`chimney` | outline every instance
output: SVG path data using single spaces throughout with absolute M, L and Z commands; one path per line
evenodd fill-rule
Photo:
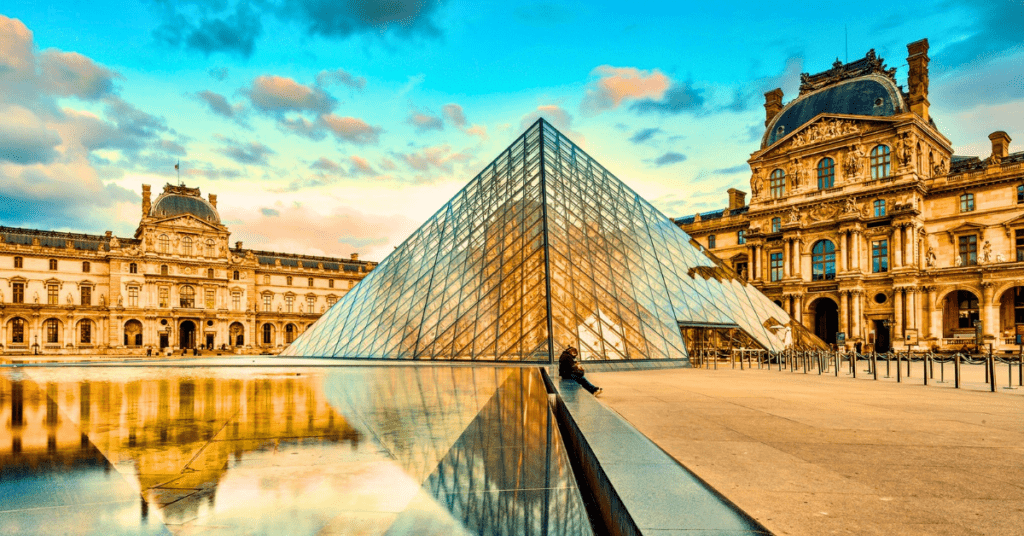
M 143 199 L 142 204 L 143 217 L 148 216 L 151 208 L 151 187 L 147 184 L 142 184 L 142 195 Z
M 112 231 L 107 230 L 106 232 L 105 230 L 105 237 L 107 238 L 111 238 L 112 236 Z
M 989 135 L 992 146 L 992 161 L 997 163 L 1006 158 L 1009 153 L 1009 146 L 1011 139 L 1005 131 L 996 131 Z
M 358 261 L 359 254 L 357 253 L 352 253 L 351 256 L 351 260 L 354 261 Z
M 745 200 L 746 192 L 744 192 L 734 188 L 730 188 L 728 191 L 728 207 L 730 211 L 735 210 L 744 206 L 745 206 Z
M 764 94 L 765 96 L 765 102 L 764 106 L 766 111 L 766 117 L 765 126 L 767 126 L 776 115 L 780 112 L 783 107 L 782 103 L 783 93 L 780 87 L 775 89 Z
M 212 194 L 209 194 L 209 201 L 214 208 L 218 207 L 217 206 L 217 196 L 218 195 L 210 193 Z
M 923 39 L 907 45 L 908 51 L 908 56 L 907 60 L 909 67 L 908 77 L 910 110 L 926 121 L 929 121 L 928 81 L 928 70 L 929 58 L 927 54 L 929 47 L 927 39 Z
M 243 246 L 243 242 L 241 241 L 236 241 L 235 246 L 235 248 L 240 250 Z

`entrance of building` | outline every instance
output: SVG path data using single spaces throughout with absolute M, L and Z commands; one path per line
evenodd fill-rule
M 179 347 L 190 349 L 195 348 L 196 342 L 196 326 L 192 321 L 186 320 L 180 324 L 179 339 L 180 344 Z
M 875 341 L 874 348 L 875 352 L 883 353 L 888 352 L 890 348 L 890 338 L 889 327 L 885 327 L 885 320 L 874 320 Z
M 212 333 L 207 333 L 206 336 L 206 341 L 205 345 L 206 349 L 213 349 L 214 345 L 214 334 Z
M 169 344 L 168 334 L 166 333 L 160 333 L 159 338 L 159 345 L 160 349 L 162 349 L 166 348 Z
M 838 307 L 835 302 L 827 298 L 820 298 L 814 302 L 814 333 L 824 342 L 830 345 L 836 343 L 836 334 L 838 331 Z

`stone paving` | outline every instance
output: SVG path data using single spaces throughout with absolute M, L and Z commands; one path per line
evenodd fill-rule
M 1024 389 L 986 391 L 981 376 L 961 390 L 921 383 L 920 371 L 909 384 L 859 378 L 760 370 L 722 370 L 684 369 L 591 373 L 587 376 L 605 391 L 598 400 L 617 412 L 676 459 L 777 535 L 858 534 L 941 535 L 1024 534 L 1024 395 Z

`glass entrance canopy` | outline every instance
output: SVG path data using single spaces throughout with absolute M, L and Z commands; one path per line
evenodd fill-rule
M 582 360 L 689 360 L 680 325 L 695 322 L 734 325 L 761 347 L 781 351 L 789 341 L 777 326 L 793 326 L 792 333 L 803 333 L 789 315 L 710 254 L 660 212 L 541 118 L 535 123 L 280 355 L 411 360 L 456 360 L 550 362 L 569 344 L 579 349 Z

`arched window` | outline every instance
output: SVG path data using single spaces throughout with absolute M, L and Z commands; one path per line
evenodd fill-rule
M 830 280 L 835 278 L 835 246 L 830 240 L 820 240 L 813 245 L 812 252 L 812 281 Z
M 890 148 L 885 145 L 878 145 L 871 150 L 870 155 L 871 178 L 876 179 L 885 178 L 890 176 L 891 168 L 891 161 Z
M 60 342 L 60 322 L 56 319 L 51 318 L 44 322 L 44 331 L 46 344 L 47 343 L 51 344 Z
M 207 271 L 207 277 L 209 278 L 213 278 L 215 277 L 215 273 L 214 269 L 210 268 Z
M 821 190 L 829 189 L 834 187 L 835 169 L 835 163 L 833 159 L 827 157 L 820 160 L 817 165 L 818 189 Z
M 87 273 L 91 271 L 91 263 L 88 261 L 83 261 L 82 266 L 82 272 Z
M 233 280 L 240 280 L 240 272 L 236 270 L 233 273 Z
M 273 343 L 273 326 L 269 323 L 265 323 L 262 328 L 263 340 L 263 345 L 269 345 Z
M 215 242 L 211 239 L 206 239 L 206 256 L 212 258 L 215 254 Z
M 185 285 L 180 288 L 179 295 L 180 307 L 185 308 L 193 308 L 195 303 L 195 292 L 192 286 Z
M 158 249 L 160 253 L 170 253 L 170 238 L 165 234 L 161 234 L 158 239 Z
M 138 273 L 138 267 L 137 263 L 130 263 L 129 266 L 129 273 L 134 274 Z
M 92 344 L 92 325 L 91 321 L 87 320 L 82 320 L 79 324 L 79 338 L 80 344 Z
M 11 344 L 25 344 L 25 323 L 23 319 L 19 318 L 14 318 L 11 322 Z
M 293 342 L 295 338 L 296 334 L 296 326 L 293 324 L 287 324 L 285 328 L 285 342 L 289 344 Z
M 772 198 L 779 198 L 784 196 L 786 192 L 786 185 L 785 172 L 781 169 L 775 169 L 770 176 L 770 194 Z
M 165 276 L 169 275 L 169 270 L 167 265 L 161 265 L 160 270 L 160 275 Z
M 192 238 L 187 236 L 182 238 L 182 254 L 186 256 L 192 256 Z

